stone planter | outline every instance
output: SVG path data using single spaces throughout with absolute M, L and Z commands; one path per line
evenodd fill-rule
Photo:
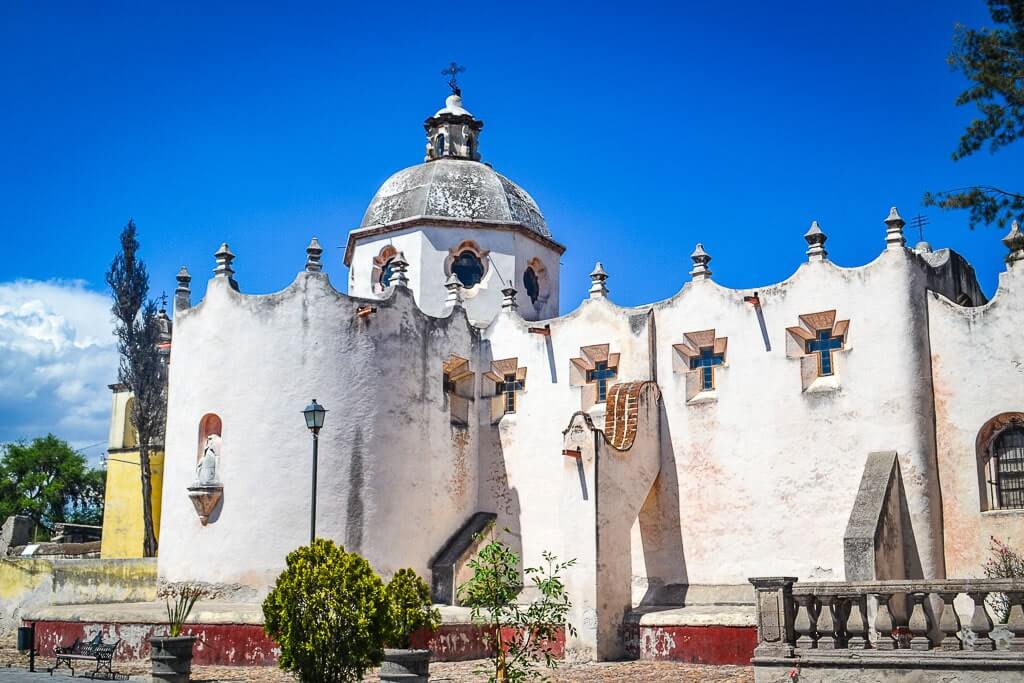
M 159 637 L 155 636 L 150 638 L 151 650 L 152 680 L 168 683 L 187 683 L 190 679 L 191 666 L 193 655 L 193 647 L 197 636 Z
M 380 678 L 382 682 L 403 683 L 427 683 L 429 679 L 429 664 L 431 651 L 427 649 L 385 649 L 380 671 Z

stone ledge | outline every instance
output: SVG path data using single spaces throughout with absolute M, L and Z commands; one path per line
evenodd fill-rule
M 831 668 L 887 668 L 912 670 L 938 668 L 945 669 L 987 669 L 1024 671 L 1024 653 L 998 652 L 978 652 L 962 651 L 954 657 L 943 651 L 917 651 L 905 650 L 906 655 L 896 656 L 889 651 L 865 650 L 835 650 L 828 654 L 818 651 L 813 654 L 802 653 L 794 657 L 754 657 L 751 662 L 756 666 L 771 666 Z
M 706 626 L 751 627 L 756 626 L 756 609 L 754 605 L 694 605 L 683 607 L 644 607 L 633 610 L 626 618 L 626 623 L 638 624 L 642 626 Z

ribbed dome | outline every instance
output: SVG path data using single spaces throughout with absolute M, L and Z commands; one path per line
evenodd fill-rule
M 360 228 L 386 225 L 416 217 L 424 217 L 471 221 L 488 221 L 520 225 L 547 238 L 551 237 L 542 214 L 536 203 L 526 191 L 485 164 L 467 159 L 440 158 L 398 172 L 385 181 L 372 200 L 361 222 Z

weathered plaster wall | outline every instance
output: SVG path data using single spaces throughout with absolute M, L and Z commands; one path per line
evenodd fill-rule
M 931 332 L 931 363 L 934 376 L 936 427 L 940 475 L 943 491 L 943 512 L 947 571 L 950 577 L 963 578 L 981 576 L 981 566 L 989 555 L 989 538 L 993 536 L 1024 552 L 1024 510 L 987 511 L 983 502 L 984 475 L 976 449 L 977 435 L 987 421 L 1003 412 L 1024 412 L 1024 264 L 1019 263 L 1001 275 L 997 292 L 987 305 L 976 308 L 964 308 L 937 294 L 927 297 Z
M 274 295 L 250 296 L 233 291 L 223 277 L 211 280 L 203 303 L 178 315 L 170 383 L 165 490 L 159 571 L 161 582 L 198 581 L 239 588 L 239 598 L 265 592 L 282 569 L 287 552 L 308 542 L 311 441 L 299 411 L 314 397 L 329 410 L 320 436 L 317 533 L 362 554 L 385 575 L 407 565 L 428 577 L 428 560 L 476 508 L 476 427 L 453 429 L 442 391 L 442 363 L 452 353 L 469 358 L 475 367 L 474 332 L 460 310 L 448 318 L 429 318 L 419 313 L 407 291 L 396 292 L 391 300 L 376 302 L 377 313 L 363 318 L 355 314 L 363 302 L 336 292 L 322 273 L 301 273 L 289 288 Z M 185 490 L 194 480 L 199 420 L 205 413 L 217 413 L 223 424 L 220 478 L 224 486 L 223 500 L 206 527 L 200 524 Z
M 0 559 L 0 641 L 12 637 L 24 611 L 51 605 L 155 600 L 156 596 L 156 561 L 151 559 L 127 560 L 44 560 L 20 559 Z

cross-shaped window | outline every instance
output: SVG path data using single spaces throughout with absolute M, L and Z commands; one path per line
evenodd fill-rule
M 690 365 L 691 369 L 701 369 L 702 390 L 707 391 L 714 389 L 714 366 L 724 364 L 724 354 L 718 354 L 714 353 L 714 347 L 709 346 L 707 347 L 701 347 L 699 355 L 690 360 Z
M 806 353 L 818 353 L 818 376 L 829 376 L 833 374 L 833 366 L 832 351 L 843 347 L 843 336 L 832 336 L 832 329 L 823 329 L 816 332 L 815 338 L 806 342 Z
M 516 410 L 516 392 L 523 390 L 525 384 L 523 380 L 517 380 L 514 373 L 504 375 L 503 381 L 496 383 L 496 393 L 504 395 L 504 413 L 514 413 Z
M 594 369 L 587 371 L 587 383 L 596 383 L 597 389 L 597 402 L 605 402 L 607 393 L 608 380 L 616 377 L 617 373 L 617 369 L 613 367 L 608 367 L 607 361 L 599 361 L 594 363 Z

